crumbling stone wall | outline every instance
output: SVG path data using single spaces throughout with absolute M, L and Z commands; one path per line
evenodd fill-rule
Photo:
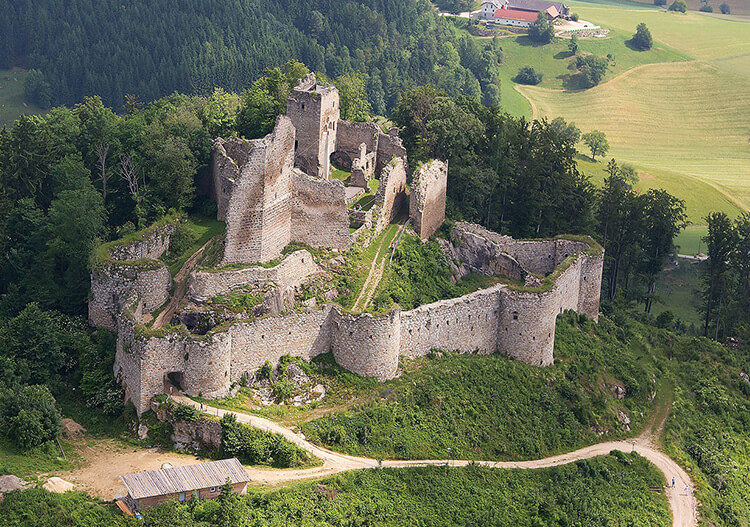
M 351 243 L 345 186 L 338 180 L 325 181 L 313 178 L 303 173 L 295 172 L 293 176 L 293 191 L 291 225 L 291 239 L 316 247 L 327 247 L 342 250 L 349 250 Z
M 287 116 L 293 124 L 297 131 L 297 137 L 295 151 L 295 165 L 299 167 L 309 175 L 323 179 L 328 179 L 330 171 L 330 156 L 336 150 L 337 138 L 337 130 L 340 114 L 340 107 L 338 90 L 333 86 L 326 86 L 318 85 L 314 73 L 310 73 L 294 88 L 287 100 Z
M 158 336 L 139 335 L 136 326 L 141 300 L 135 291 L 118 319 L 118 344 L 114 372 L 126 387 L 126 393 L 140 413 L 148 408 L 148 401 L 163 390 L 165 375 L 177 373 L 187 394 L 214 397 L 225 395 L 241 377 L 260 368 L 266 360 L 277 362 L 286 353 L 308 360 L 330 350 L 339 364 L 356 373 L 386 380 L 397 375 L 399 357 L 424 355 L 434 348 L 481 353 L 502 352 L 518 360 L 535 365 L 552 365 L 556 316 L 566 309 L 584 309 L 587 315 L 596 318 L 598 310 L 597 296 L 590 292 L 600 284 L 603 255 L 594 243 L 577 240 L 553 240 L 554 244 L 539 242 L 546 251 L 554 250 L 553 259 L 563 258 L 561 267 L 534 288 L 501 284 L 458 298 L 428 304 L 406 312 L 395 310 L 383 316 L 350 314 L 331 304 L 301 312 L 288 312 L 235 323 L 199 338 L 180 331 Z M 474 267 L 488 273 L 510 264 L 510 271 L 530 273 L 512 256 L 500 266 L 486 263 L 488 256 L 478 255 L 482 250 L 491 255 L 503 255 L 502 248 L 514 247 L 509 238 L 493 234 L 484 239 L 476 226 L 457 224 L 452 237 L 457 245 L 456 253 L 474 258 Z M 564 257 L 565 253 L 576 248 L 582 249 Z M 539 258 L 547 258 L 547 252 L 539 252 Z M 525 249 L 530 246 L 525 242 L 520 245 Z
M 376 152 L 367 152 L 365 143 L 361 143 L 359 150 L 359 154 L 353 162 L 351 166 L 350 185 L 369 190 L 369 183 L 374 176 L 377 156 Z
M 318 273 L 320 269 L 309 252 L 305 250 L 298 250 L 293 253 L 286 255 L 278 265 L 272 267 L 254 266 L 237 269 L 213 270 L 197 270 L 192 272 L 188 278 L 187 297 L 190 301 L 197 303 L 203 303 L 220 294 L 225 294 L 235 288 L 247 285 L 261 285 L 271 281 L 283 289 L 295 288 L 309 277 Z
M 320 354 L 330 351 L 331 343 L 331 327 L 329 322 L 332 306 L 325 306 L 321 309 L 298 312 L 291 312 L 281 315 L 265 317 L 232 325 L 228 331 L 232 338 L 232 367 L 231 380 L 236 383 L 244 374 L 251 374 L 258 370 L 267 360 L 274 364 L 278 363 L 282 355 L 288 354 L 308 361 Z
M 405 171 L 408 171 L 407 153 L 398 134 L 398 129 L 394 127 L 389 130 L 388 134 L 380 133 L 378 142 L 376 171 L 379 173 L 383 170 L 383 168 L 395 158 L 401 159 L 404 164 Z
M 420 306 L 413 310 L 402 312 L 400 354 L 409 357 L 423 356 L 435 349 L 465 352 L 492 353 L 497 350 L 498 326 L 498 313 L 500 301 L 500 290 L 505 286 L 495 286 L 484 290 L 477 291 L 459 298 L 450 299 Z
M 406 201 L 406 168 L 404 162 L 399 158 L 393 158 L 391 162 L 382 170 L 380 177 L 380 184 L 375 196 L 375 202 L 379 208 L 377 219 L 375 221 L 375 226 L 376 232 L 382 231 L 387 225 L 393 221 L 404 208 Z
M 235 151 L 246 151 L 235 144 L 235 140 L 228 142 L 218 139 L 215 143 L 216 170 L 215 175 L 217 192 L 229 191 L 225 214 L 226 230 L 223 264 L 261 262 L 270 260 L 278 256 L 291 239 L 290 229 L 291 219 L 291 176 L 293 167 L 295 132 L 294 126 L 288 118 L 282 116 L 277 119 L 274 131 L 264 138 L 246 142 L 247 155 L 237 158 L 246 160 L 245 165 L 237 165 L 237 171 L 232 165 L 235 161 L 223 145 L 230 144 Z M 223 171 L 222 167 L 230 167 Z
M 422 240 L 426 240 L 438 230 L 445 220 L 445 211 L 447 180 L 447 166 L 443 161 L 434 160 L 421 166 L 413 176 L 409 201 L 410 217 L 414 228 L 417 234 Z
M 335 162 L 344 169 L 350 170 L 355 159 L 361 156 L 360 147 L 363 143 L 367 152 L 377 154 L 377 147 L 380 136 L 383 135 L 378 126 L 372 122 L 357 122 L 342 120 L 338 121 L 336 151 L 333 157 Z
M 368 314 L 354 315 L 343 312 L 335 307 L 332 313 L 332 331 L 331 350 L 336 361 L 340 366 L 364 376 L 374 377 L 382 381 L 393 378 L 397 375 L 401 335 L 401 314 L 399 310 L 394 310 L 387 315 L 378 317 Z
M 89 323 L 94 326 L 98 326 L 113 330 L 117 328 L 117 316 L 132 293 L 137 292 L 141 301 L 141 312 L 149 313 L 162 305 L 169 297 L 169 293 L 172 283 L 171 275 L 165 265 L 158 258 L 168 250 L 171 234 L 174 229 L 174 223 L 166 223 L 156 228 L 145 229 L 139 238 L 124 244 L 110 244 L 105 248 L 109 259 L 95 264 L 90 274 L 91 288 L 91 296 L 88 306 Z
M 398 134 L 398 128 L 391 128 L 388 134 L 384 133 L 377 124 L 370 122 L 353 122 L 342 120 L 338 121 L 338 129 L 336 141 L 336 152 L 332 155 L 335 162 L 347 170 L 353 169 L 354 160 L 360 157 L 360 145 L 364 144 L 368 154 L 375 153 L 375 162 L 374 171 L 378 175 L 395 156 L 402 160 L 407 171 L 407 153 Z

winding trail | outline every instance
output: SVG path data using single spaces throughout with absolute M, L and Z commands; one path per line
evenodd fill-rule
M 220 409 L 203 405 L 203 412 L 220 417 L 228 413 L 235 413 L 238 421 L 256 428 L 279 434 L 322 460 L 324 465 L 308 469 L 293 470 L 249 469 L 253 481 L 274 485 L 305 479 L 322 477 L 349 470 L 382 467 L 400 468 L 437 465 L 459 467 L 475 464 L 494 468 L 515 469 L 531 469 L 552 467 L 607 454 L 614 449 L 628 452 L 633 449 L 654 464 L 670 483 L 673 476 L 676 480 L 676 487 L 665 486 L 665 491 L 673 516 L 673 527 L 697 527 L 697 506 L 690 477 L 677 463 L 657 449 L 652 432 L 653 427 L 659 428 L 664 419 L 659 419 L 660 423 L 650 427 L 635 439 L 600 443 L 571 452 L 542 459 L 525 461 L 504 461 L 438 460 L 386 460 L 379 462 L 374 459 L 337 453 L 309 442 L 303 436 L 271 420 L 248 414 Z M 174 395 L 173 399 L 201 410 L 201 404 L 183 395 Z M 689 492 L 685 491 L 686 487 L 691 488 Z
M 174 281 L 176 285 L 174 292 L 167 307 L 157 316 L 152 325 L 154 329 L 163 328 L 168 321 L 170 321 L 186 292 L 187 280 L 190 273 L 196 266 L 203 252 L 213 239 L 212 237 L 192 255 L 188 258 L 175 276 Z

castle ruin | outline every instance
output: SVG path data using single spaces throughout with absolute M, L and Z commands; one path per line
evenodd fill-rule
M 602 249 L 590 238 L 565 236 L 548 240 L 516 240 L 468 223 L 456 223 L 445 237 L 438 239 L 457 279 L 471 272 L 503 278 L 498 284 L 467 295 L 427 304 L 408 311 L 393 309 L 388 314 L 350 313 L 335 302 L 335 291 L 322 291 L 323 302 L 296 301 L 298 289 L 337 271 L 331 262 L 316 261 L 310 251 L 298 248 L 284 254 L 291 241 L 345 255 L 353 243 L 366 243 L 407 210 L 415 235 L 426 241 L 444 224 L 447 166 L 439 160 L 420 165 L 411 176 L 411 189 L 407 185 L 409 171 L 405 151 L 395 130 L 385 133 L 372 123 L 352 123 L 340 120 L 338 94 L 334 87 L 318 85 L 311 74 L 289 96 L 287 116 L 279 117 L 273 132 L 262 139 L 250 141 L 236 138 L 215 139 L 213 155 L 214 189 L 219 219 L 227 223 L 217 267 L 195 269 L 189 274 L 185 302 L 191 307 L 175 315 L 175 324 L 158 330 L 145 325 L 153 313 L 169 298 L 172 279 L 159 257 L 167 250 L 176 219 L 159 224 L 128 239 L 100 247 L 99 261 L 92 271 L 92 299 L 89 305 L 89 322 L 118 331 L 115 373 L 139 413 L 148 409 L 151 397 L 164 392 L 166 381 L 178 384 L 187 394 L 220 398 L 267 361 L 274 363 L 287 354 L 308 360 L 330 351 L 338 364 L 352 372 L 385 380 L 398 375 L 400 357 L 418 357 L 438 348 L 468 353 L 503 353 L 526 363 L 541 366 L 552 364 L 556 315 L 569 308 L 597 320 L 603 259 Z M 187 320 L 214 316 L 210 307 L 213 298 L 249 288 L 263 300 L 248 316 L 223 319 L 198 332 Z M 351 170 L 348 185 L 330 177 L 332 163 Z M 366 210 L 351 205 L 363 196 L 373 205 Z M 379 179 L 377 191 L 368 196 L 372 179 Z

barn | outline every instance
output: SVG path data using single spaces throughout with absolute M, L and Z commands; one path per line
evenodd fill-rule
M 134 510 L 142 510 L 161 502 L 172 500 L 183 502 L 195 496 L 201 499 L 213 499 L 218 497 L 222 487 L 228 480 L 235 493 L 242 494 L 246 492 L 247 484 L 251 479 L 237 458 L 223 460 L 142 472 L 119 476 L 127 491 L 127 496 L 124 500 L 128 507 Z

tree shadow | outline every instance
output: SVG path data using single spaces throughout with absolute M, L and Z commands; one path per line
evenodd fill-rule
M 581 73 L 576 72 L 558 75 L 556 78 L 560 80 L 564 89 L 568 91 L 580 91 L 585 89 Z
M 542 47 L 549 44 L 535 42 L 530 39 L 527 35 L 520 35 L 514 40 L 520 45 L 526 47 Z
M 627 48 L 633 51 L 640 52 L 648 51 L 649 50 L 644 50 L 637 47 L 633 44 L 633 38 L 626 40 L 624 43 Z
M 573 57 L 575 54 L 569 51 L 560 51 L 553 56 L 556 59 L 560 60 L 568 58 Z

